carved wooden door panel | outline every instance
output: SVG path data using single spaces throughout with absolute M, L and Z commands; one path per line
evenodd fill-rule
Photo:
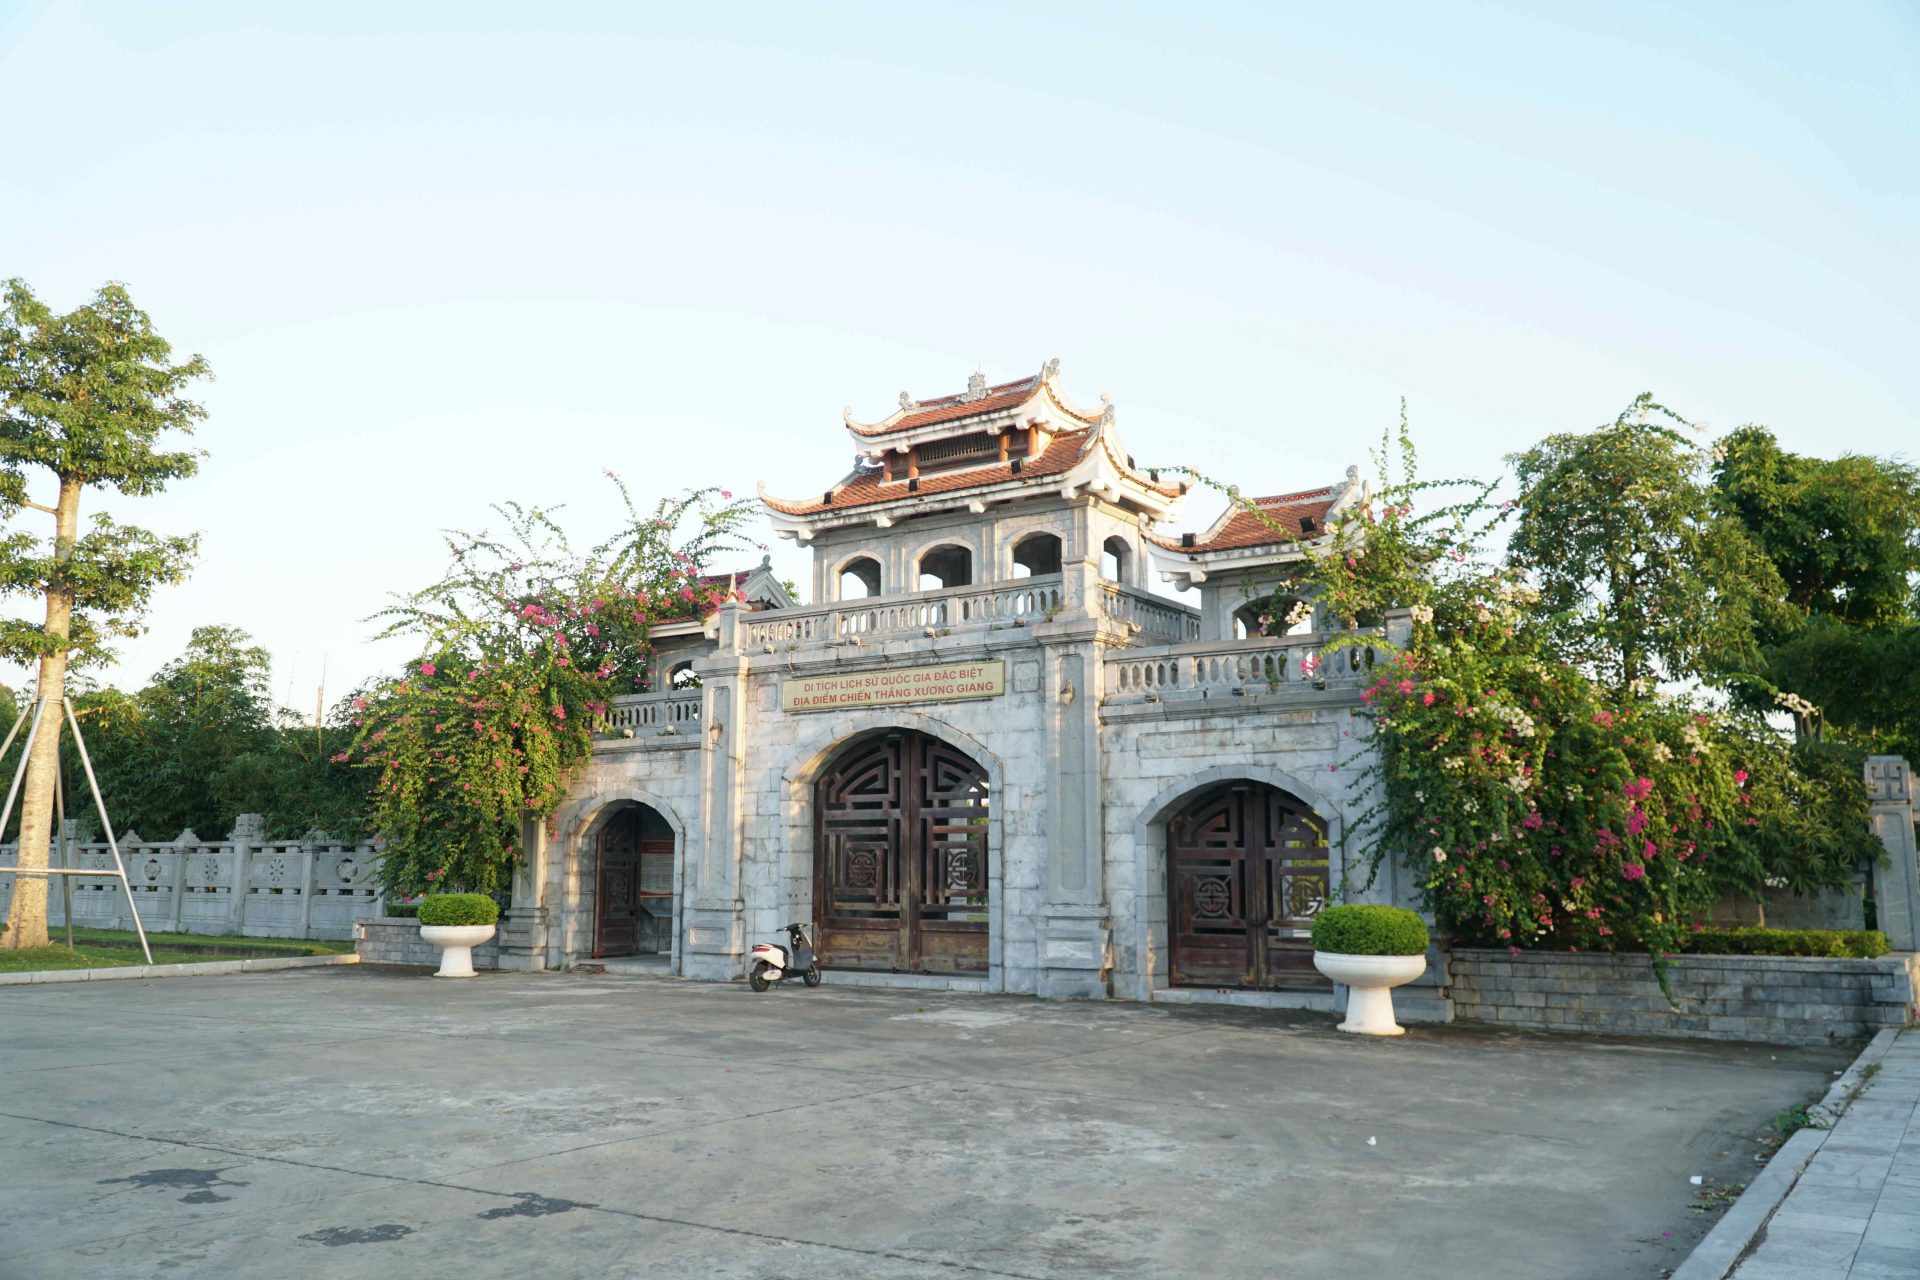
M 1324 829 L 1306 808 L 1273 787 L 1249 781 L 1226 784 L 1198 795 L 1168 826 L 1169 912 L 1171 939 L 1171 979 L 1174 985 L 1257 989 L 1327 985 L 1311 965 L 1310 922 L 1327 899 L 1329 864 Z
M 984 771 L 970 759 L 933 737 L 901 730 L 857 744 L 831 765 L 816 786 L 816 854 L 815 917 L 821 962 L 829 967 L 957 973 L 984 972 L 987 967 L 988 854 L 987 839 L 988 794 Z
M 641 846 L 637 809 L 616 813 L 601 830 L 597 842 L 594 958 L 635 954 L 641 906 L 640 890 Z

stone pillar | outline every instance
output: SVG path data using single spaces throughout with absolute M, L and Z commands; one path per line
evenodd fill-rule
M 1102 797 L 1103 766 L 1098 732 L 1105 647 L 1098 640 L 1103 624 L 1099 598 L 1103 588 L 1093 564 L 1078 562 L 1063 566 L 1063 612 L 1061 620 L 1035 630 L 1043 645 L 1042 719 L 1047 731 L 1050 813 L 1047 827 L 1048 853 L 1034 990 L 1042 998 L 1105 998 L 1111 958 L 1111 922 L 1104 884 Z
M 748 718 L 739 712 L 745 701 L 744 620 L 748 615 L 747 605 L 732 601 L 719 610 L 719 643 L 715 654 L 695 666 L 702 680 L 700 768 L 703 783 L 699 827 L 699 848 L 688 848 L 683 857 L 681 972 L 684 977 L 724 981 L 743 975 L 744 904 L 741 892 L 742 812 L 742 773 Z
M 504 970 L 539 971 L 546 967 L 546 950 L 548 941 L 547 914 L 544 897 L 549 851 L 546 824 L 533 817 L 525 817 L 521 829 L 521 856 L 515 867 L 511 888 L 510 906 L 500 920 L 498 966 Z
M 1878 923 L 1895 951 L 1920 951 L 1920 855 L 1916 854 L 1911 767 L 1902 756 L 1869 756 L 1864 769 L 1869 800 L 1871 828 L 1885 846 L 1889 864 L 1874 868 Z

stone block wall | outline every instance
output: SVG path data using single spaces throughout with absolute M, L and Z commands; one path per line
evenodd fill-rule
M 417 919 L 398 917 L 374 917 L 356 921 L 356 952 L 363 963 L 420 966 L 438 968 L 441 957 L 440 949 L 421 939 Z M 497 932 L 493 939 L 472 949 L 472 959 L 475 969 L 499 969 L 500 940 Z
M 1449 959 L 1447 989 L 1457 1018 L 1540 1029 L 1808 1044 L 1849 1040 L 1908 1023 L 1916 1014 L 1916 992 L 1920 990 L 1920 954 L 1895 952 L 1874 960 L 1684 955 L 1669 962 L 1669 978 L 1677 1010 L 1662 993 L 1649 957 L 1452 949 Z

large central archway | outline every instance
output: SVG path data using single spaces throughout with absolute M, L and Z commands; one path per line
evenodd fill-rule
M 1274 786 L 1251 780 L 1233 780 L 1196 793 L 1166 825 L 1172 981 L 1173 985 L 1259 989 L 1327 986 L 1312 966 L 1311 925 L 1329 895 L 1329 851 L 1325 826 L 1306 805 Z
M 830 967 L 940 973 L 985 973 L 988 968 L 989 888 L 987 771 L 965 754 L 929 735 L 901 728 L 861 739 L 842 751 L 821 774 L 815 788 L 815 920 L 822 963 Z

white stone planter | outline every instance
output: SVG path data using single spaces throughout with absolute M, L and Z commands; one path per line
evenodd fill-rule
M 421 925 L 420 930 L 422 939 L 429 944 L 442 948 L 441 965 L 434 976 L 448 978 L 468 978 L 476 976 L 471 953 L 473 946 L 483 944 L 494 936 L 497 928 L 494 924 L 449 926 Z
M 1334 982 L 1348 986 L 1349 994 L 1346 1019 L 1337 1027 L 1341 1031 L 1360 1034 L 1391 1036 L 1405 1034 L 1394 1018 L 1390 988 L 1411 982 L 1423 974 L 1427 963 L 1424 955 L 1400 956 L 1354 955 L 1317 951 L 1312 956 L 1317 970 Z

